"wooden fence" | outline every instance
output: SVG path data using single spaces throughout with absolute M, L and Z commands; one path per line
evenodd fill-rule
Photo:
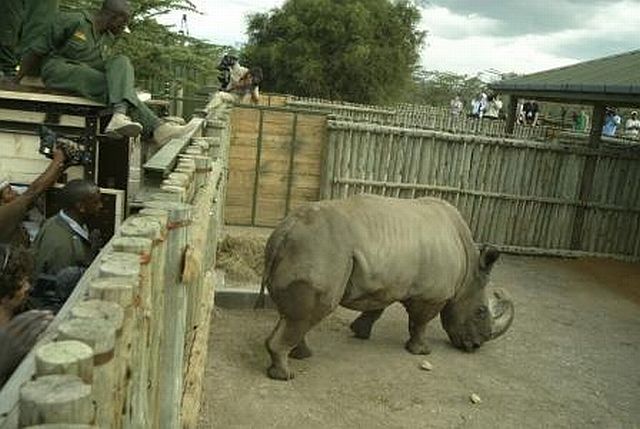
M 236 106 L 231 115 L 231 142 L 229 158 L 229 180 L 226 209 L 226 223 L 237 225 L 274 226 L 292 209 L 308 201 L 316 201 L 319 197 L 323 148 L 327 139 L 326 116 L 320 113 L 265 106 Z
M 37 426 L 56 423 L 62 427 L 143 428 L 196 428 L 198 423 L 200 396 L 205 365 L 214 287 L 216 280 L 213 270 L 217 238 L 222 226 L 228 156 L 228 123 L 220 120 L 194 119 L 202 125 L 194 135 L 174 140 L 165 146 L 145 166 L 146 193 L 138 214 L 127 219 L 84 274 L 73 293 L 32 352 L 26 357 L 0 392 L 0 429 Z M 165 165 L 163 177 L 146 179 L 162 161 Z
M 454 133 L 503 137 L 507 135 L 506 128 L 506 121 L 502 119 L 494 119 L 470 117 L 464 114 L 456 116 L 450 114 L 449 109 L 440 107 L 405 104 L 400 104 L 389 107 L 364 105 L 310 98 L 292 97 L 286 100 L 286 106 L 298 109 L 311 109 L 325 113 L 335 120 L 362 122 L 401 127 L 438 130 Z M 530 140 L 549 140 L 555 138 L 559 130 L 553 127 L 545 126 L 529 126 L 516 124 L 512 137 Z
M 633 259 L 640 259 L 640 151 L 638 146 L 604 146 L 599 148 L 486 137 L 340 121 L 330 121 L 321 197 L 326 198 L 340 198 L 363 192 L 406 198 L 413 198 L 429 195 L 443 198 L 453 203 L 468 222 L 477 241 L 494 244 L 508 251 L 537 254 L 612 256 Z

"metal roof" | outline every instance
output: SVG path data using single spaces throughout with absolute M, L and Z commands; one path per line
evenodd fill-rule
M 640 49 L 624 53 L 584 62 L 569 66 L 554 69 L 493 83 L 489 86 L 496 91 L 518 95 L 563 100 L 600 101 L 613 101 L 631 104 L 640 104 Z

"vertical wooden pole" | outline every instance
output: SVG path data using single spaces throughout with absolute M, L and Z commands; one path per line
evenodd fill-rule
M 598 155 L 590 155 L 586 157 L 582 174 L 578 198 L 581 203 L 585 203 L 589 202 L 592 193 L 594 177 L 599 159 Z M 599 103 L 594 106 L 592 126 L 589 139 L 589 148 L 598 149 L 601 143 L 602 128 L 604 124 L 605 108 L 605 104 Z M 587 208 L 584 206 L 580 206 L 576 209 L 571 242 L 571 250 L 582 250 L 583 231 Z
M 168 227 L 165 266 L 165 314 L 172 317 L 165 317 L 163 331 L 164 339 L 161 356 L 161 384 L 162 388 L 159 393 L 158 403 L 159 427 L 171 429 L 180 427 L 180 414 L 182 393 L 184 352 L 186 321 L 186 296 L 185 289 L 182 279 L 185 252 L 188 241 L 188 227 L 191 221 L 191 206 L 185 204 L 156 202 L 146 204 L 151 208 L 165 208 L 168 212 Z
M 287 182 L 286 205 L 285 215 L 289 214 L 291 207 L 291 197 L 293 184 L 294 174 L 294 164 L 297 145 L 297 135 L 298 113 L 294 111 L 292 130 L 292 137 L 290 147 L 289 160 Z
M 252 203 L 251 222 L 251 226 L 256 226 L 256 221 L 257 207 L 259 188 L 261 169 L 262 147 L 263 135 L 264 115 L 264 111 L 260 109 L 259 114 L 259 130 L 257 140 L 255 172 Z

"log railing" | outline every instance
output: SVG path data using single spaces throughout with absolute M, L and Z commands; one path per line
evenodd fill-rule
M 165 428 L 196 427 L 216 276 L 213 271 L 217 239 L 222 227 L 227 173 L 229 133 L 227 113 L 207 111 L 207 117 L 195 119 L 201 125 L 186 139 L 171 142 L 158 158 L 149 160 L 156 170 L 145 169 L 140 195 L 135 199 L 138 211 L 127 219 L 91 265 L 36 347 L 26 357 L 0 392 L 0 429 L 56 424 L 62 427 L 138 428 Z M 161 161 L 166 162 L 167 168 L 158 170 Z

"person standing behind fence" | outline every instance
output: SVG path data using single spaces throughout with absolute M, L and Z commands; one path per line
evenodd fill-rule
M 537 102 L 533 101 L 526 101 L 523 105 L 523 112 L 525 124 L 532 126 L 537 126 L 538 123 L 540 110 Z
M 615 137 L 617 131 L 617 127 L 621 124 L 622 120 L 620 116 L 616 112 L 615 108 L 606 108 L 605 115 L 604 124 L 602 130 L 602 135 L 609 137 Z
M 125 0 L 104 0 L 101 9 L 92 15 L 85 13 L 59 13 L 48 29 L 33 46 L 33 52 L 46 58 L 42 70 L 42 78 L 47 88 L 70 91 L 98 102 L 109 105 L 113 110 L 114 114 L 105 131 L 107 135 L 116 138 L 137 136 L 143 131 L 152 137 L 158 145 L 163 145 L 173 138 L 189 133 L 198 123 L 194 121 L 190 125 L 180 126 L 162 121 L 139 99 L 135 90 L 134 68 L 129 58 L 123 55 L 111 56 L 109 53 L 115 38 L 126 32 L 131 13 L 129 3 Z M 133 121 L 127 114 L 132 113 L 140 122 Z
M 638 119 L 638 115 L 637 111 L 631 111 L 630 118 L 626 120 L 625 127 L 625 136 L 631 138 L 637 139 L 640 135 L 640 119 Z
M 500 112 L 503 106 L 502 102 L 497 95 L 493 95 L 489 97 L 487 110 L 484 116 L 490 119 L 498 119 L 500 115 Z
M 451 100 L 450 105 L 450 113 L 452 116 L 459 117 L 462 112 L 464 108 L 464 104 L 462 100 L 461 99 L 460 95 L 456 95 L 454 99 Z
M 586 132 L 588 128 L 589 117 L 583 108 L 578 112 L 573 112 L 573 127 L 574 131 L 581 132 Z
M 63 208 L 59 213 L 46 221 L 35 240 L 34 244 L 36 283 L 32 296 L 35 308 L 46 308 L 55 311 L 59 309 L 70 294 L 84 271 L 91 263 L 99 251 L 100 244 L 95 233 L 90 233 L 87 223 L 98 215 L 103 207 L 98 187 L 90 181 L 84 180 L 72 180 L 61 190 L 60 197 Z

